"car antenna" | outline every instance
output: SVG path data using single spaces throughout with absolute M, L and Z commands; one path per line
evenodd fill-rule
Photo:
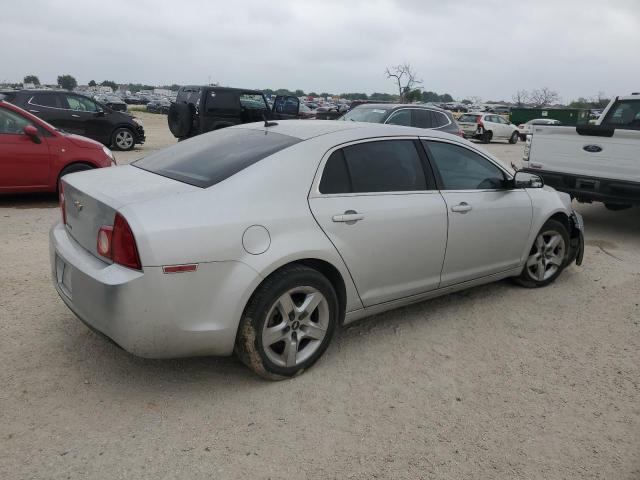
M 264 127 L 276 126 L 279 124 L 276 122 L 269 122 L 265 114 L 263 112 L 262 117 L 264 121 Z

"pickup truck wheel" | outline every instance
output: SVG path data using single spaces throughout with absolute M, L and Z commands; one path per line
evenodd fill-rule
M 604 205 L 606 209 L 613 211 L 618 211 L 630 208 L 632 207 L 632 205 L 626 204 L 619 204 L 605 203 Z
M 492 138 L 492 132 L 490 131 L 485 131 L 483 135 L 482 136 L 482 142 L 486 144 L 488 144 L 491 142 Z
M 534 241 L 522 272 L 515 280 L 519 285 L 529 288 L 535 288 L 545 286 L 553 282 L 560 274 L 567 264 L 570 243 L 569 234 L 565 226 L 561 223 L 555 220 L 550 219 L 543 226 Z
M 112 145 L 118 150 L 124 151 L 128 151 L 133 149 L 135 145 L 135 138 L 133 132 L 128 128 L 122 127 L 115 130 L 112 136 Z
M 516 144 L 518 140 L 519 134 L 518 136 L 518 132 L 514 131 L 509 140 L 509 143 L 512 144 Z

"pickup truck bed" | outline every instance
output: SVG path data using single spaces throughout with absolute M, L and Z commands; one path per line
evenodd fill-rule
M 614 209 L 632 205 L 640 205 L 640 131 L 609 128 L 600 126 L 562 127 L 554 126 L 535 126 L 532 135 L 527 138 L 523 160 L 524 170 L 542 176 L 546 184 L 571 195 L 579 201 L 585 202 L 600 201 Z

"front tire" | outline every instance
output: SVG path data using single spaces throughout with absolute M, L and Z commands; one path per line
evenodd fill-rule
M 516 283 L 528 288 L 536 288 L 546 286 L 555 280 L 566 266 L 569 257 L 570 241 L 569 234 L 566 227 L 560 222 L 550 218 L 543 226 L 535 239 L 522 272 L 520 276 L 515 278 Z
M 630 204 L 620 204 L 604 203 L 605 208 L 611 211 L 619 211 L 631 208 L 633 206 Z
M 63 176 L 72 173 L 90 170 L 96 168 L 91 165 L 84 163 L 77 163 L 75 164 L 69 165 L 63 169 L 59 175 L 56 188 L 56 192 L 59 193 L 60 189 L 60 182 Z
M 509 139 L 509 143 L 512 144 L 516 144 L 518 141 L 519 136 L 518 132 L 516 132 L 514 131 Z
M 339 307 L 336 293 L 329 280 L 316 270 L 302 265 L 291 265 L 269 276 L 258 288 L 247 305 L 241 319 L 235 345 L 235 353 L 248 367 L 261 377 L 271 380 L 281 380 L 298 375 L 315 363 L 328 347 L 336 327 L 339 316 Z
M 112 140 L 111 142 L 115 149 L 122 151 L 129 151 L 133 149 L 135 145 L 135 137 L 133 133 L 129 128 L 122 127 L 115 130 L 112 135 Z

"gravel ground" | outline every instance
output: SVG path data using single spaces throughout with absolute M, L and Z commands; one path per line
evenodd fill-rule
M 396 479 L 640 479 L 640 208 L 611 213 L 599 205 L 577 205 L 586 222 L 587 247 L 583 267 L 571 266 L 552 286 L 530 291 L 504 281 L 379 315 L 342 330 L 318 365 L 297 379 L 276 383 L 261 381 L 234 358 L 203 358 L 154 362 L 133 357 L 86 329 L 60 301 L 50 282 L 47 230 L 60 214 L 51 196 L 21 196 L 0 199 L 0 257 L 2 261 L 0 312 L 0 479 L 244 479 L 248 478 L 347 479 L 391 478 Z M 143 149 L 117 156 L 122 164 L 172 142 L 164 117 L 141 114 L 149 139 Z M 487 147 L 505 162 L 518 161 L 523 146 L 496 143 Z

